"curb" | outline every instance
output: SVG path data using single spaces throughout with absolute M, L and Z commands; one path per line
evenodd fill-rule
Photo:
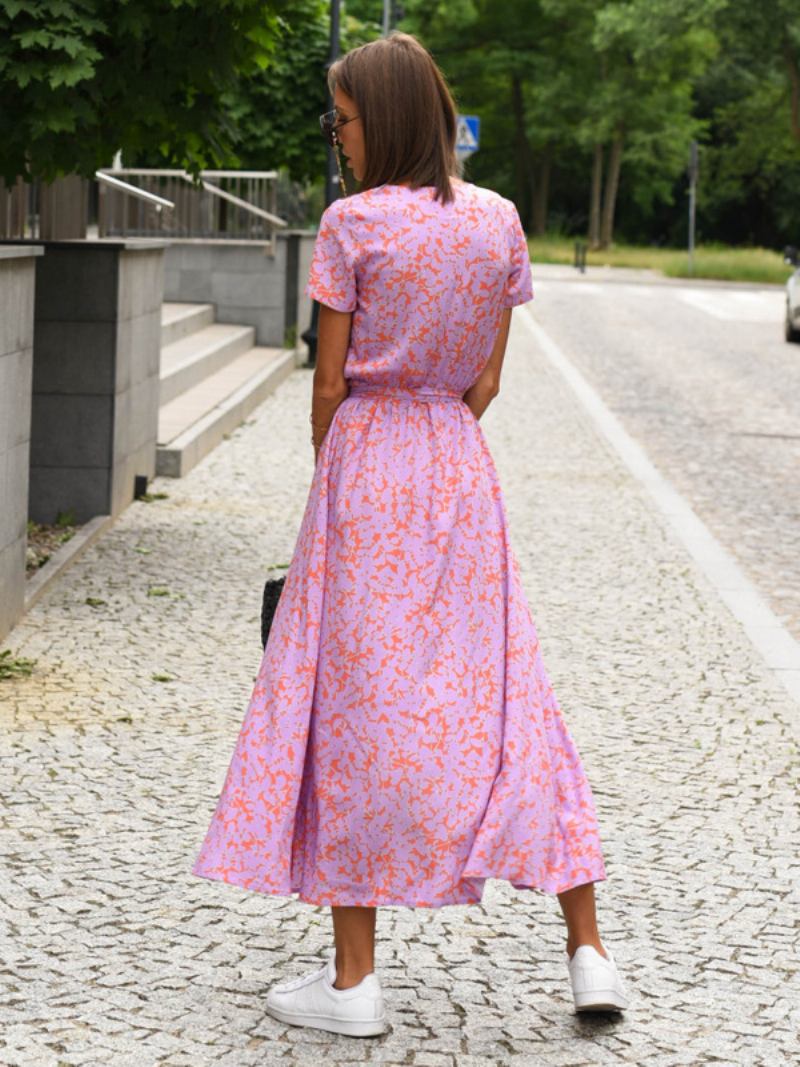
M 800 702 L 800 644 L 784 626 L 740 565 L 685 499 L 651 461 L 643 447 L 630 435 L 619 418 L 607 406 L 599 394 L 534 317 L 530 305 L 526 303 L 523 323 L 553 367 L 565 382 L 604 440 L 614 451 L 635 481 L 648 495 L 717 595 L 744 630 L 764 666 L 794 700 Z
M 87 521 L 75 535 L 54 553 L 40 569 L 26 583 L 24 613 L 29 611 L 49 586 L 96 540 L 114 523 L 116 516 L 100 514 Z

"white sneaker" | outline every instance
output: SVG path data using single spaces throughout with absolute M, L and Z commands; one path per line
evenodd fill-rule
M 266 1009 L 273 1017 L 288 1024 L 306 1026 L 353 1036 L 368 1036 L 381 1033 L 387 1028 L 383 993 L 375 971 L 369 973 L 355 986 L 341 990 L 333 987 L 336 980 L 335 948 L 323 967 L 307 975 L 274 985 L 267 994 Z
M 593 945 L 580 945 L 571 958 L 567 955 L 568 967 L 576 1011 L 618 1011 L 628 1007 L 627 992 L 618 971 L 612 952 L 604 945 L 607 959 Z

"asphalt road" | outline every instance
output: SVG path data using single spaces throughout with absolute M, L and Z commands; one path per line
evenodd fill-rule
M 800 346 L 783 341 L 784 288 L 700 281 L 661 280 L 647 272 L 579 271 L 534 263 L 534 315 L 659 468 L 735 558 L 792 635 L 800 640 Z

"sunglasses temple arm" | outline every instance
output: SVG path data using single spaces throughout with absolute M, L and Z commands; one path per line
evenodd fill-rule
M 339 177 L 340 186 L 343 198 L 348 195 L 342 170 L 338 143 L 334 147 L 334 151 Z

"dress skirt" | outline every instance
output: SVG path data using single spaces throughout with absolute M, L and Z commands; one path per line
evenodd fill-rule
M 294 552 L 224 783 L 191 873 L 260 893 L 292 895 L 309 904 L 432 907 L 480 902 L 487 877 L 551 894 L 606 877 L 592 792 L 549 679 L 509 536 L 502 490 L 482 429 L 460 394 L 444 388 L 393 388 L 356 381 L 336 412 L 320 449 Z

